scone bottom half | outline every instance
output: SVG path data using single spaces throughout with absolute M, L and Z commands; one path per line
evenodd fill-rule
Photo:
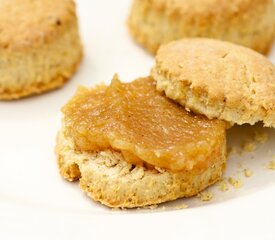
M 226 121 L 232 125 L 236 124 L 239 125 L 248 124 L 253 125 L 258 122 L 263 122 L 265 127 L 275 127 L 275 66 L 264 56 L 248 48 L 231 43 L 212 39 L 194 38 L 189 38 L 171 42 L 161 46 L 157 53 L 155 65 L 151 71 L 151 75 L 156 81 L 158 90 L 165 93 L 167 97 L 196 113 L 205 115 L 210 119 L 218 119 Z
M 13 100 L 43 93 L 61 87 L 70 79 L 77 69 L 82 59 L 83 53 L 83 48 L 79 34 L 78 23 L 76 12 L 76 6 L 73 0 L 57 0 L 53 1 L 43 0 L 38 1 L 22 0 L 15 0 L 11 1 L 1 1 L 0 12 L 0 27 L 1 31 L 0 40 L 0 49 L 1 53 L 0 58 L 1 65 L 0 72 L 0 100 Z
M 225 122 L 218 120 L 210 120 L 202 116 L 188 112 L 184 108 L 170 100 L 156 90 L 155 83 L 151 77 L 138 79 L 130 83 L 121 83 L 116 75 L 110 86 L 101 85 L 91 89 L 81 87 L 74 96 L 62 109 L 64 115 L 62 128 L 57 137 L 56 151 L 60 173 L 66 179 L 70 181 L 79 180 L 81 189 L 91 198 L 109 207 L 133 208 L 156 204 L 181 198 L 193 196 L 220 179 L 225 167 L 226 153 Z

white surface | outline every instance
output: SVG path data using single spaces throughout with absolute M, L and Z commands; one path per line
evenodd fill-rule
M 60 108 L 70 97 L 75 91 L 77 85 L 91 86 L 101 81 L 110 82 L 112 75 L 117 72 L 123 81 L 129 81 L 141 76 L 147 76 L 154 59 L 133 42 L 127 32 L 126 21 L 130 0 L 121 0 L 117 1 L 107 0 L 96 1 L 78 0 L 79 14 L 82 36 L 85 47 L 85 58 L 76 76 L 62 89 L 48 94 L 14 102 L 0 102 L 0 225 L 0 239 L 82 239 L 107 239 L 145 239 L 149 237 L 158 239 L 275 239 L 274 227 L 275 223 L 275 171 L 267 170 L 266 165 L 275 153 L 274 147 L 275 141 L 275 130 L 266 129 L 270 137 L 266 144 L 259 144 L 255 153 L 230 156 L 227 169 L 225 175 L 237 175 L 245 185 L 239 191 L 231 187 L 227 193 L 220 192 L 215 185 L 210 189 L 214 194 L 214 199 L 209 202 L 202 202 L 196 198 L 177 201 L 167 204 L 164 211 L 161 206 L 155 210 L 112 211 L 90 200 L 79 189 L 77 183 L 68 183 L 59 176 L 54 153 L 55 137 L 60 125 Z M 239 146 L 242 141 L 239 137 L 245 138 L 249 131 L 254 131 L 256 127 L 237 127 L 229 131 L 229 144 Z M 250 178 L 245 178 L 241 172 L 240 163 L 245 167 L 252 169 L 255 174 Z M 176 211 L 175 207 L 183 203 L 188 204 L 190 208 Z

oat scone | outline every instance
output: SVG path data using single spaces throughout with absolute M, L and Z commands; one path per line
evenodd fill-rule
M 172 42 L 162 46 L 159 50 L 156 57 L 156 63 L 151 72 L 152 77 L 157 81 L 157 87 L 159 91 L 164 91 L 167 97 L 171 98 L 192 111 L 205 115 L 210 119 L 217 118 L 239 125 L 247 123 L 252 125 L 257 122 L 262 121 L 266 127 L 275 127 L 275 66 L 266 58 L 262 55 L 250 49 L 230 43 L 216 40 L 197 38 L 195 39 L 185 39 Z
M 79 180 L 80 188 L 92 199 L 110 207 L 133 208 L 162 203 L 184 197 L 189 197 L 194 196 L 209 186 L 220 180 L 225 167 L 226 157 L 226 152 L 224 147 L 222 155 L 217 158 L 215 164 L 200 173 L 184 172 L 170 172 L 164 169 L 149 169 L 143 166 L 136 166 L 126 162 L 121 154 L 115 151 L 108 150 L 94 153 L 76 151 L 74 143 L 72 139 L 64 134 L 65 129 L 58 134 L 56 149 L 60 174 L 69 181 L 75 181 Z
M 0 72 L 0 99 L 6 100 L 10 100 L 41 93 L 56 88 L 61 87 L 72 75 L 76 70 L 82 58 L 82 46 L 80 40 L 75 5 L 74 0 L 41 0 L 37 1 L 27 0 L 0 0 L 0 61 L 1 65 Z
M 156 52 L 160 45 L 178 39 L 192 37 L 202 37 L 219 39 L 236 43 L 253 49 L 261 53 L 266 54 L 272 45 L 275 32 L 275 9 L 273 0 L 174 0 L 133 0 L 132 6 L 128 21 L 129 30 L 134 39 L 152 53 Z
M 109 86 L 100 86 L 90 89 L 81 87 L 75 95 L 63 108 L 63 127 L 58 135 L 56 150 L 60 172 L 63 177 L 71 181 L 79 179 L 81 188 L 92 198 L 110 207 L 124 207 L 130 208 L 155 204 L 183 197 L 187 197 L 195 195 L 199 192 L 220 179 L 225 166 L 226 154 L 225 122 L 218 120 L 210 120 L 205 117 L 188 112 L 182 107 L 156 91 L 155 83 L 152 78 L 141 78 L 129 83 L 121 83 L 116 76 Z

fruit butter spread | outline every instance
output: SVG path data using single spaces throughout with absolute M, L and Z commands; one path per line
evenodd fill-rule
M 161 93 L 157 92 L 154 81 L 151 77 L 138 79 L 130 83 L 121 83 L 116 75 L 109 86 L 101 85 L 91 89 L 81 87 L 67 105 L 63 107 L 64 121 L 67 134 L 73 138 L 77 151 L 99 151 L 109 149 L 120 151 L 126 161 L 136 165 L 153 166 L 170 170 L 175 172 L 180 171 L 201 170 L 209 167 L 214 163 L 216 155 L 220 155 L 224 148 L 226 123 L 219 120 L 210 120 L 205 117 L 189 112 L 179 105 L 170 100 Z

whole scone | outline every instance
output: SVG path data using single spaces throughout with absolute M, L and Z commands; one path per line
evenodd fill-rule
M 16 99 L 27 96 L 41 93 L 61 86 L 72 76 L 80 62 L 82 57 L 82 47 L 79 35 L 75 4 L 73 0 L 41 0 L 37 1 L 29 0 L 0 0 L 0 77 L 0 99 L 7 100 Z
M 273 0 L 174 0 L 133 0 L 131 12 L 128 21 L 129 30 L 133 38 L 152 53 L 156 52 L 160 45 L 178 39 L 190 37 L 199 37 L 214 38 L 232 42 L 251 48 L 261 53 L 266 54 L 272 45 L 275 32 L 275 9 Z
M 247 123 L 252 125 L 261 120 L 265 126 L 271 127 L 275 127 L 275 66 L 266 58 L 262 55 L 250 49 L 230 43 L 217 40 L 197 38 L 195 39 L 185 39 L 172 42 L 161 47 L 156 56 L 156 63 L 151 72 L 152 77 L 157 81 L 157 90 L 165 92 L 166 96 L 180 103 L 180 104 L 193 111 L 204 115 L 211 119 L 216 118 L 224 120 L 234 124 L 243 124 Z

